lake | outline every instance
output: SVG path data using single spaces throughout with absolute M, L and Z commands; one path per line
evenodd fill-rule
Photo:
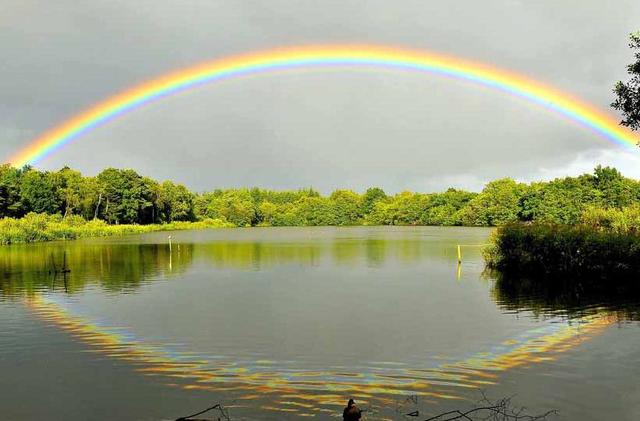
M 484 394 L 492 400 L 514 395 L 513 403 L 535 413 L 558 409 L 558 419 L 633 420 L 640 418 L 640 324 L 616 303 L 573 300 L 571 306 L 537 292 L 502 291 L 491 274 L 485 273 L 481 250 L 492 231 L 479 228 L 403 227 L 352 227 L 348 228 L 258 228 L 168 232 L 125 237 L 0 247 L 0 419 L 176 419 L 221 402 L 229 411 L 232 420 L 338 418 L 348 398 L 353 397 L 366 410 L 366 420 L 421 419 L 456 408 L 471 408 Z M 457 264 L 456 245 L 462 244 L 463 264 Z M 414 410 L 421 414 L 416 418 L 403 417 Z M 67 267 L 70 273 L 53 273 Z

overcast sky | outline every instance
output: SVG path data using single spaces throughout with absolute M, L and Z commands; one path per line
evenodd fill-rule
M 525 181 L 590 171 L 596 164 L 615 165 L 626 175 L 640 178 L 640 153 L 627 152 L 566 120 L 518 99 L 461 82 L 434 76 L 375 70 L 318 70 L 244 78 L 211 85 L 154 103 L 85 135 L 37 165 L 48 170 L 67 165 L 92 175 L 108 166 L 129 167 L 154 178 L 178 180 L 199 191 L 220 187 L 259 186 L 278 189 L 313 186 L 324 192 L 340 187 L 361 190 L 373 184 L 392 192 L 404 190 L 433 191 L 452 186 L 478 190 L 486 180 L 506 176 Z M 185 66 L 233 54 L 281 46 L 320 43 L 375 43 L 443 52 L 514 70 L 580 97 L 609 112 L 614 81 L 626 78 L 625 67 L 633 58 L 628 46 L 628 33 L 640 29 L 640 0 L 456 1 L 325 0 L 321 1 L 107 0 L 0 0 L 0 154 L 4 159 L 46 129 L 111 94 L 145 80 Z

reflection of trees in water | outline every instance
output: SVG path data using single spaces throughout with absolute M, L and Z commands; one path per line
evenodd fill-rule
M 431 260 L 446 261 L 451 262 L 455 252 L 453 243 L 448 246 L 438 242 L 428 242 L 418 239 L 398 240 L 376 239 L 342 239 L 335 241 L 283 242 L 217 242 L 195 245 L 196 260 L 203 260 L 217 268 L 248 269 L 287 264 L 295 264 L 313 266 L 325 261 L 338 265 L 361 265 L 380 266 L 393 259 L 403 263 L 412 263 Z
M 171 254 L 166 244 L 94 244 L 75 242 L 62 244 L 41 244 L 5 247 L 0 248 L 0 294 L 5 297 L 17 296 L 25 294 L 30 295 L 37 291 L 60 289 L 70 293 L 80 291 L 90 284 L 97 284 L 109 291 L 135 290 L 144 282 L 160 277 L 166 277 L 182 273 L 190 266 L 193 256 L 193 244 L 174 246 Z M 67 275 L 54 274 L 54 267 L 60 268 L 64 260 L 70 271 Z
M 511 311 L 529 311 L 538 316 L 561 314 L 572 318 L 601 313 L 612 314 L 622 321 L 629 320 L 640 320 L 640 282 L 619 283 L 614 285 L 604 282 L 600 283 L 584 282 L 578 279 L 541 279 L 511 276 L 492 271 L 491 275 L 495 280 L 492 293 L 495 300 L 501 308 Z
M 352 266 L 365 265 L 379 267 L 390 261 L 396 261 L 403 264 L 434 261 L 451 263 L 454 258 L 455 246 L 438 241 L 431 242 L 418 239 L 347 239 L 334 240 L 286 241 L 218 241 L 207 243 L 195 243 L 173 244 L 171 252 L 167 243 L 128 243 L 90 242 L 46 243 L 10 246 L 0 248 L 0 294 L 5 297 L 16 296 L 46 290 L 62 290 L 72 293 L 83 290 L 88 284 L 95 284 L 108 291 L 124 291 L 138 288 L 143 283 L 157 278 L 173 276 L 183 273 L 196 261 L 220 269 L 256 270 L 268 267 L 291 264 L 306 266 L 315 266 L 325 263 L 342 266 Z M 71 272 L 64 277 L 51 274 L 54 267 L 60 267 L 64 259 Z

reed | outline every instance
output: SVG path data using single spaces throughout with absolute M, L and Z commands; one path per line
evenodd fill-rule
M 64 218 L 60 215 L 51 215 L 31 213 L 20 219 L 8 218 L 0 219 L 0 244 L 4 245 L 45 241 L 68 240 L 91 237 L 124 236 L 123 235 L 146 233 L 157 231 L 166 231 L 192 229 L 204 229 L 230 227 L 234 225 L 215 219 L 207 219 L 196 222 L 174 222 L 163 224 L 137 225 L 110 225 L 100 220 L 87 221 L 78 216 L 71 216 Z
M 515 223 L 505 225 L 497 229 L 492 238 L 492 244 L 484 250 L 485 259 L 489 268 L 494 269 L 510 276 L 532 279 L 570 279 L 579 280 L 582 285 L 601 286 L 603 284 L 593 285 L 595 281 L 607 281 L 608 286 L 640 281 L 640 233 L 632 228 L 615 230 L 603 226 L 580 224 L 575 226 L 537 223 L 526 224 Z

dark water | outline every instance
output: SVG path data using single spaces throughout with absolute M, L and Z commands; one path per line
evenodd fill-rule
M 548 293 L 503 286 L 485 273 L 480 250 L 491 231 L 465 228 L 255 228 L 174 233 L 170 251 L 166 232 L 126 238 L 0 247 L 0 419 L 176 419 L 220 402 L 229 408 L 232 419 L 331 419 L 341 414 L 341 408 L 350 396 L 367 409 L 366 419 L 401 420 L 406 413 L 419 409 L 422 420 L 445 410 L 470 407 L 484 394 L 493 398 L 515 395 L 514 402 L 535 413 L 557 408 L 557 419 L 632 420 L 640 418 L 640 326 L 634 321 L 633 300 L 615 303 L 596 297 L 549 297 Z M 463 264 L 456 263 L 456 244 L 463 244 Z M 69 275 L 53 275 L 52 268 L 69 267 Z

